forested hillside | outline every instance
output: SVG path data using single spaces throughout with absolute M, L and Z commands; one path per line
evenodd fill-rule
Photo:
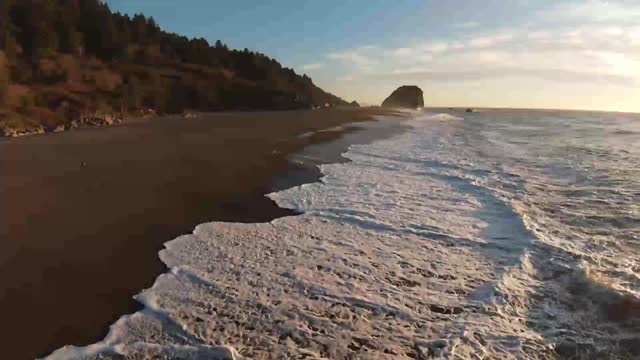
M 306 108 L 316 105 L 348 105 L 344 100 L 320 90 L 306 74 L 301 76 L 265 55 L 247 50 L 231 50 L 219 40 L 212 46 L 204 39 L 192 39 L 163 31 L 153 19 L 140 15 L 130 16 L 112 12 L 107 5 L 98 0 L 0 0 L 0 134 L 15 135 L 22 133 L 60 130 L 71 127 L 99 125 L 120 121 L 123 117 L 153 113 L 179 113 L 189 109 L 202 111 Z

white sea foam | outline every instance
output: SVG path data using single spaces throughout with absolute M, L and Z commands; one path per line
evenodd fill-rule
M 425 116 L 427 119 L 432 120 L 445 121 L 460 120 L 464 120 L 464 118 L 462 117 L 456 116 L 446 113 L 437 113 L 439 114 Z
M 534 207 L 541 194 L 527 190 L 530 169 L 496 161 L 491 147 L 473 146 L 473 134 L 461 128 L 465 122 L 441 122 L 445 115 L 416 113 L 411 129 L 402 135 L 372 144 L 353 146 L 345 155 L 351 163 L 324 165 L 320 168 L 325 175 L 321 183 L 308 184 L 270 195 L 280 206 L 296 209 L 305 214 L 260 224 L 214 223 L 199 225 L 193 233 L 169 242 L 159 256 L 171 270 L 157 279 L 153 287 L 136 296 L 146 309 L 118 320 L 103 343 L 84 348 L 63 348 L 49 359 L 81 358 L 108 353 L 144 359 L 157 355 L 190 359 L 363 358 L 419 358 L 438 357 L 468 359 L 494 358 L 515 359 L 555 358 L 554 346 L 560 343 L 559 351 L 579 353 L 578 346 L 624 358 L 627 345 L 638 339 L 638 323 L 620 325 L 602 319 L 596 308 L 618 293 L 593 283 L 587 272 L 588 262 L 578 262 L 565 252 L 568 243 L 551 235 Z M 577 303 L 576 296 L 590 297 Z

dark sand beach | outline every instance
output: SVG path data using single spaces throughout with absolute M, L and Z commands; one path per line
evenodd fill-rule
M 89 129 L 39 136 L 0 140 L 0 306 L 2 358 L 24 359 L 42 356 L 65 344 L 85 345 L 101 339 L 116 319 L 141 307 L 131 297 L 152 284 L 157 275 L 165 270 L 157 255 L 164 242 L 191 231 L 195 225 L 208 221 L 261 222 L 293 214 L 264 196 L 272 189 L 274 176 L 282 177 L 293 170 L 286 157 L 308 145 L 334 139 L 349 130 L 317 132 L 353 122 L 369 120 L 372 115 L 384 113 L 379 109 L 337 110 L 207 114 L 193 119 L 170 117 L 113 127 Z

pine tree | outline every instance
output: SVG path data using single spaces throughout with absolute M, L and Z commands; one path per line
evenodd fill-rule
M 160 33 L 161 31 L 154 18 L 150 17 L 147 22 L 146 27 L 146 35 L 147 39 L 146 39 L 149 44 L 154 44 L 159 42 L 160 38 Z
M 43 1 L 23 2 L 16 3 L 13 8 L 13 12 L 15 24 L 20 30 L 17 34 L 17 38 L 25 53 L 32 58 L 37 57 L 50 50 L 56 50 L 58 46 L 58 40 L 56 32 L 52 31 L 53 27 L 52 21 L 55 14 L 55 3 L 51 0 L 41 0 Z
M 147 22 L 144 16 L 140 14 L 136 14 L 133 18 L 131 32 L 133 39 L 136 43 L 143 44 L 147 41 Z
M 6 104 L 8 96 L 8 91 L 10 79 L 9 69 L 7 60 L 3 52 L 0 50 L 0 108 Z
M 141 104 L 141 97 L 142 87 L 138 78 L 134 75 L 128 75 L 124 77 L 123 92 L 123 107 L 128 110 L 134 110 L 140 108 Z
M 11 31 L 11 26 L 10 11 L 12 4 L 12 0 L 4 0 L 0 2 L 0 49 L 4 49 L 6 46 L 7 40 L 10 35 Z
M 57 13 L 57 23 L 56 28 L 58 35 L 60 51 L 67 53 L 77 54 L 81 54 L 84 46 L 83 41 L 83 34 L 79 31 L 78 26 L 80 15 L 80 6 L 77 0 L 61 0 Z

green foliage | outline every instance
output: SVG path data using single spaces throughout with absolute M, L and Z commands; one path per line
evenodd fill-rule
M 58 68 L 47 71 L 42 69 L 38 69 L 36 76 L 37 76 L 37 81 L 49 85 L 58 84 L 56 83 L 66 82 L 68 77 L 67 73 L 64 69 Z
M 11 80 L 16 83 L 30 83 L 33 79 L 33 66 L 25 62 L 18 62 L 13 66 L 11 68 Z
M 9 83 L 7 78 L 5 77 L 0 77 L 0 108 L 4 107 L 6 104 L 8 97 L 8 89 Z
M 0 49 L 4 49 L 6 46 L 6 42 L 12 32 L 10 15 L 9 11 L 12 5 L 12 1 L 8 0 L 4 0 L 0 2 Z
M 146 43 L 147 37 L 147 21 L 144 16 L 140 14 L 136 14 L 133 19 L 131 24 L 130 24 L 132 35 L 133 40 L 138 43 L 142 44 Z
M 83 83 L 90 85 L 95 85 L 96 83 L 95 78 L 86 74 L 84 74 L 83 73 L 82 78 Z
M 153 44 L 157 43 L 160 39 L 161 34 L 161 30 L 157 24 L 156 23 L 153 17 L 150 17 L 147 22 L 146 25 L 146 38 L 147 42 Z
M 52 31 L 54 23 L 56 6 L 55 1 L 51 0 L 42 0 L 40 1 L 17 1 L 10 10 L 12 18 L 13 25 L 17 28 L 16 35 L 19 42 L 26 55 L 32 57 L 37 57 L 44 51 L 51 49 L 56 49 L 58 46 L 57 32 Z
M 83 34 L 72 27 L 62 27 L 59 33 L 60 46 L 59 50 L 65 53 L 80 54 L 84 46 L 83 38 Z
M 34 99 L 32 96 L 26 95 L 21 97 L 20 98 L 19 106 L 18 108 L 19 112 L 23 113 L 24 114 L 31 114 L 33 110 L 34 106 Z
M 122 96 L 122 107 L 128 110 L 134 110 L 140 108 L 142 101 L 142 94 L 143 90 L 142 85 L 140 81 L 136 76 L 132 74 L 125 77 L 123 84 L 121 86 L 120 92 Z
M 8 97 L 10 77 L 9 73 L 9 69 L 3 63 L 3 59 L 4 55 L 0 51 L 0 108 L 6 104 Z
M 8 58 L 6 59 L 12 60 L 16 59 L 17 53 L 18 48 L 16 39 L 10 34 L 8 34 L 4 39 L 4 45 L 3 49 L 6 57 Z

